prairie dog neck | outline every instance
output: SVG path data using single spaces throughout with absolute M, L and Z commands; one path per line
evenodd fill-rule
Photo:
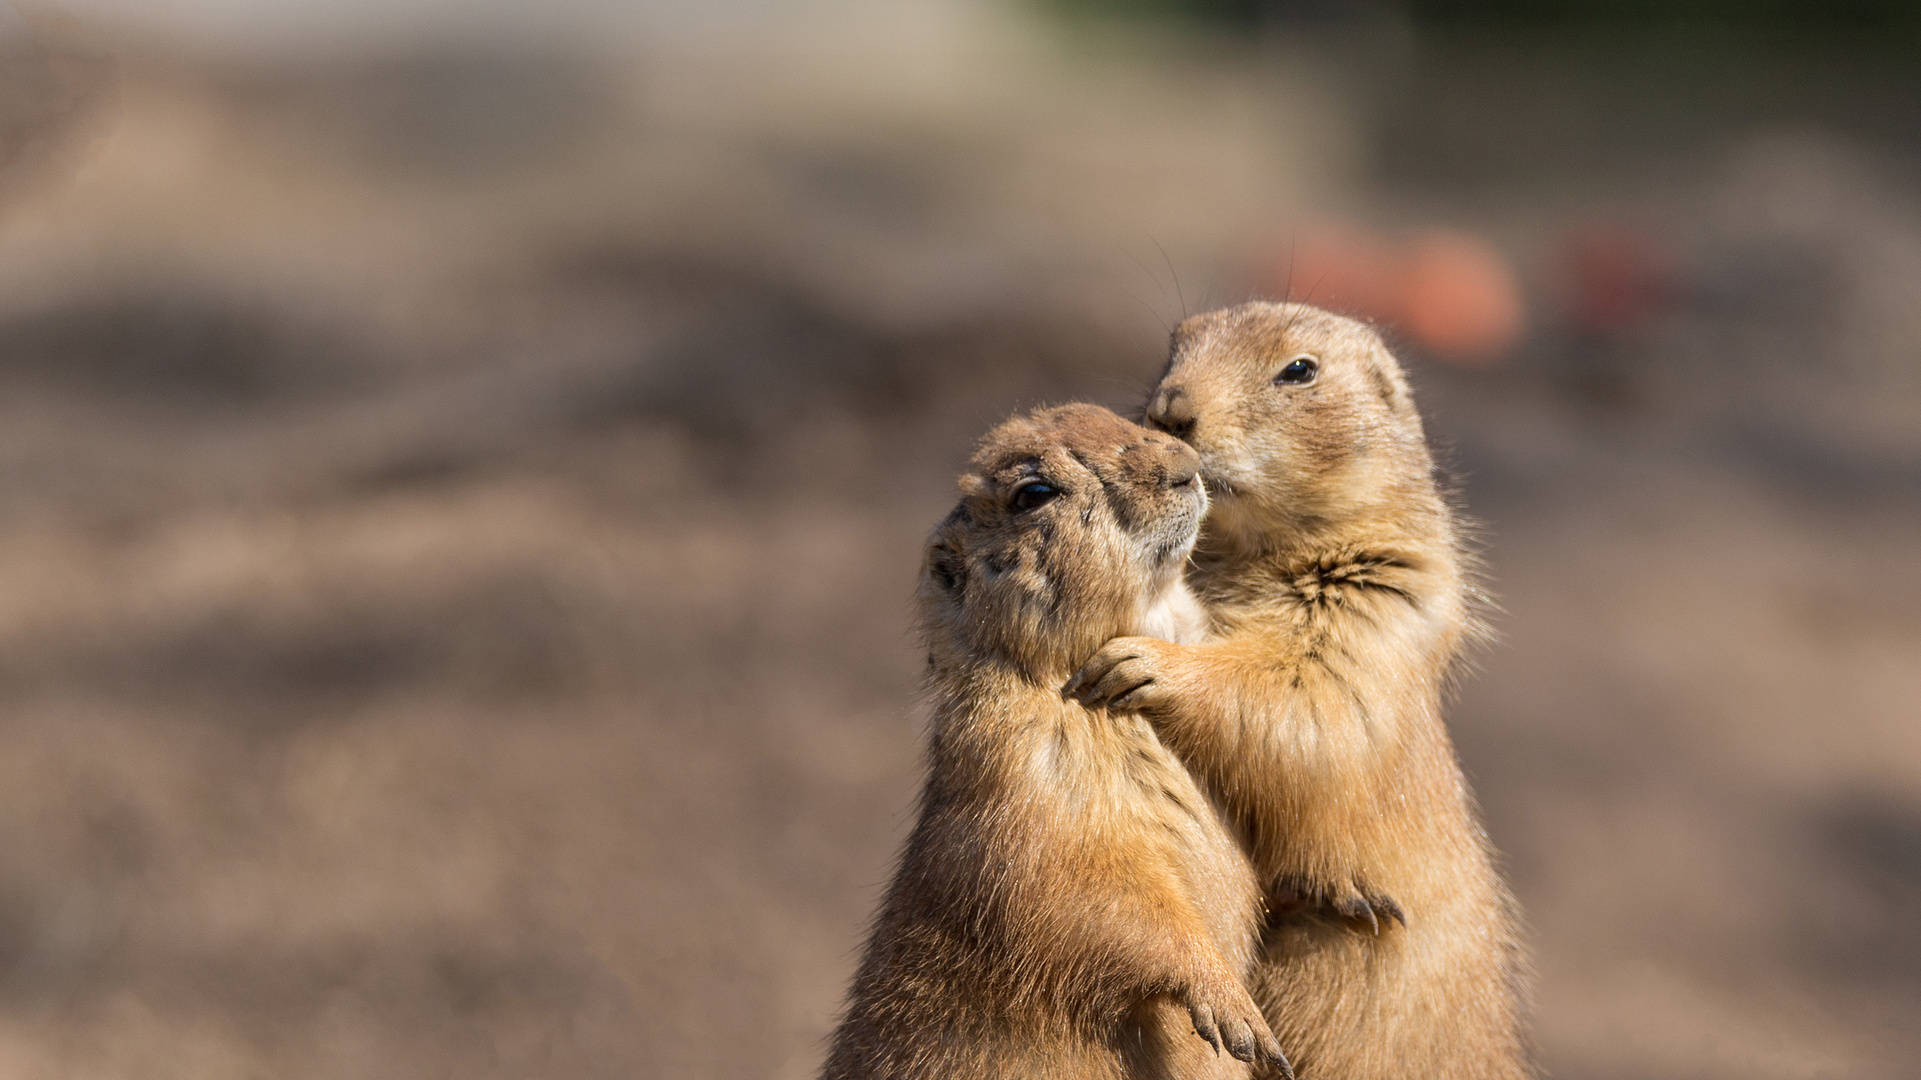
M 1209 635 L 1209 621 L 1206 610 L 1184 581 L 1176 580 L 1157 596 L 1148 600 L 1141 617 L 1137 634 L 1181 644 L 1199 643 Z

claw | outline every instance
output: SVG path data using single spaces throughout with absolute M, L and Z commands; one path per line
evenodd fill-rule
M 1146 679 L 1123 692 L 1115 695 L 1109 701 L 1109 708 L 1125 711 L 1135 704 L 1135 695 L 1141 690 L 1154 683 L 1152 679 Z
M 1378 937 L 1380 926 L 1372 905 L 1365 899 L 1357 896 L 1349 895 L 1337 899 L 1334 903 L 1335 910 L 1344 917 L 1354 920 L 1367 922 L 1372 933 Z
M 1068 683 L 1060 689 L 1060 700 L 1065 701 L 1079 700 L 1083 674 L 1087 673 L 1085 666 L 1074 674 L 1074 678 L 1068 678 Z
M 1280 1064 L 1285 1071 L 1291 1071 L 1284 1053 L 1276 1037 L 1269 1032 L 1262 1036 L 1260 1050 L 1269 1061 Z
M 1255 1046 L 1251 1031 L 1245 1021 L 1238 1021 L 1229 1025 L 1225 1040 L 1225 1047 L 1230 1056 L 1238 1060 L 1252 1063 L 1255 1059 Z
M 1197 1034 L 1212 1046 L 1217 1054 L 1224 1048 L 1220 1033 L 1215 1023 L 1210 1010 L 1204 1006 L 1192 1010 L 1192 1016 Z
M 1086 670 L 1084 667 L 1074 675 L 1061 689 L 1062 700 L 1071 700 L 1076 699 Z
M 1390 897 L 1382 895 L 1368 898 L 1371 907 L 1386 917 L 1400 923 L 1404 929 L 1407 924 L 1407 919 L 1401 907 Z
M 1366 896 L 1350 895 L 1336 899 L 1330 904 L 1337 913 L 1346 918 L 1359 922 L 1365 922 L 1373 935 L 1378 936 L 1387 922 L 1397 922 L 1404 927 L 1408 924 L 1403 910 L 1395 900 L 1383 894 L 1371 894 Z

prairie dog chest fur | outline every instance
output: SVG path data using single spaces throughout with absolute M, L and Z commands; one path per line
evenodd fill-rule
M 1209 634 L 1210 621 L 1207 609 L 1183 580 L 1147 604 L 1138 624 L 1140 635 L 1185 644 L 1198 643 Z

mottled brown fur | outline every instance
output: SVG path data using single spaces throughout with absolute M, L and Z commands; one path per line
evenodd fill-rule
M 1189 319 L 1176 332 L 1170 364 L 1146 411 L 1149 424 L 1179 434 L 1200 452 L 1213 501 L 1190 578 L 1212 621 L 1212 636 L 1191 645 L 1130 636 L 1107 644 L 1069 687 L 1081 701 L 1140 709 L 1241 829 L 1273 908 L 1252 987 L 1303 1080 L 1513 1080 L 1529 1075 L 1521 1032 L 1522 963 L 1512 901 L 1499 877 L 1441 717 L 1442 695 L 1463 645 L 1478 632 L 1458 526 L 1436 483 L 1419 416 L 1397 362 L 1370 328 L 1304 305 L 1254 303 Z M 1309 383 L 1280 381 L 1285 365 L 1304 356 L 1320 365 Z
M 1261 918 L 1259 887 L 1247 858 L 1202 791 L 1141 716 L 1083 707 L 1058 692 L 1073 670 L 1116 633 L 1195 636 L 1204 620 L 1181 575 L 1206 504 L 1192 449 L 1093 406 L 1080 404 L 1011 420 L 986 436 L 961 483 L 963 499 L 931 537 L 919 593 L 934 714 L 920 814 L 879 915 L 823 1074 L 827 1078 L 995 1078 L 1246 1077 L 1249 1059 L 1284 1069 L 1278 1046 L 1245 986 Z M 1039 479 L 1059 492 L 1049 502 L 1022 509 L 1017 493 Z

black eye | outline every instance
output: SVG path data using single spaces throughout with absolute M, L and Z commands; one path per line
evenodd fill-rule
M 1303 356 L 1295 358 L 1288 363 L 1274 379 L 1277 384 L 1303 385 L 1312 382 L 1318 371 L 1319 364 L 1312 358 Z
M 1011 501 L 1012 507 L 1017 511 L 1030 511 L 1056 498 L 1061 493 L 1058 489 L 1044 482 L 1034 481 L 1025 484 L 1015 491 Z

